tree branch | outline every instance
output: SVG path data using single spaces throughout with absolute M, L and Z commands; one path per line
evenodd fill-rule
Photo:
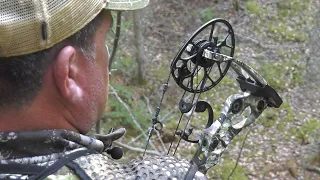
M 161 145 L 162 145 L 164 152 L 167 152 L 168 151 L 160 135 L 159 130 L 158 132 L 155 128 L 155 131 L 159 140 Z
M 173 110 L 172 110 L 162 118 L 161 117 L 160 122 L 163 122 L 161 123 L 165 122 L 165 121 L 169 116 L 170 115 L 175 111 Z M 131 144 L 139 139 L 140 139 L 143 134 L 141 134 L 139 135 L 129 142 L 128 144 Z M 144 131 L 144 133 L 148 133 L 149 132 L 149 128 L 148 130 Z
M 148 110 L 149 114 L 153 114 L 153 112 L 150 106 L 150 100 L 143 94 L 144 99 L 145 98 Z
M 145 150 L 140 148 L 133 147 L 122 143 L 120 142 L 114 141 L 113 143 L 117 145 L 127 149 L 133 151 L 141 153 L 144 153 Z M 146 150 L 146 152 L 145 153 L 153 155 L 156 155 L 161 156 L 162 154 L 157 151 L 150 150 Z
M 133 115 L 130 109 L 129 110 L 129 106 L 124 102 L 122 100 L 119 96 L 114 88 L 110 85 L 109 86 L 112 91 L 112 94 L 114 94 L 120 103 L 125 107 L 128 112 L 134 123 L 142 133 L 143 136 L 147 139 L 148 139 L 148 137 L 142 128 Z M 150 144 L 154 150 L 155 149 L 157 151 L 158 151 L 154 144 L 151 141 Z
M 313 166 L 313 165 L 306 164 L 302 166 L 304 167 L 304 168 L 309 171 L 314 172 L 318 174 L 320 174 L 320 167 Z

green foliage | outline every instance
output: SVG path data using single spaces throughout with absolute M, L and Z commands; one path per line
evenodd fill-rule
M 283 68 L 281 64 L 271 63 L 264 63 L 261 68 L 258 71 L 264 78 L 268 83 L 269 85 L 277 90 L 283 90 L 285 89 L 284 84 L 286 83 L 286 79 L 282 78 L 278 78 L 285 72 L 283 72 Z
M 301 53 L 293 53 L 288 50 L 282 50 L 278 49 L 277 51 L 276 49 L 276 54 L 283 60 L 289 59 L 296 60 L 302 59 L 300 58 L 302 57 Z M 296 62 L 294 61 L 292 62 L 290 63 L 292 63 Z
M 284 101 L 280 108 L 278 109 L 273 109 L 269 108 L 264 111 L 259 118 L 259 122 L 267 129 L 272 128 L 276 128 L 278 132 L 282 132 L 283 138 L 288 138 L 292 136 L 292 135 L 296 135 L 296 129 L 295 131 L 289 130 L 290 131 L 285 130 L 289 127 L 292 127 L 292 123 L 296 120 L 300 118 L 301 119 L 305 118 L 307 116 L 304 114 L 298 114 L 294 112 L 294 111 L 288 102 Z M 265 133 L 267 133 L 265 129 L 264 129 L 259 132 L 261 135 L 265 135 Z
M 292 54 L 292 58 L 293 60 L 297 60 L 300 59 L 301 55 L 297 53 L 298 54 Z
M 119 75 L 125 77 L 126 77 L 127 82 L 129 82 L 135 77 L 134 74 L 136 73 L 137 69 L 137 65 L 135 61 L 130 57 L 128 56 L 123 55 L 119 58 L 115 59 L 113 65 L 112 64 L 112 69 L 115 69 L 115 71 L 111 72 L 111 76 L 115 75 Z
M 310 2 L 309 0 L 304 1 L 296 0 L 290 0 L 286 1 L 282 1 L 275 4 L 278 6 L 276 11 L 269 12 L 267 8 L 264 8 L 258 3 L 254 1 L 249 1 L 245 3 L 247 9 L 250 14 L 254 14 L 259 21 L 259 22 L 263 22 L 263 25 L 260 23 L 253 25 L 254 29 L 260 33 L 266 32 L 274 40 L 279 42 L 284 40 L 288 41 L 303 42 L 308 39 L 308 35 L 306 31 L 302 27 L 308 22 L 311 15 L 307 7 Z
M 225 76 L 221 81 L 220 83 L 223 85 L 230 87 L 236 87 L 236 83 L 234 82 L 237 82 L 229 77 Z
M 312 164 L 319 165 L 320 165 L 320 154 L 316 154 L 314 155 L 309 157 L 305 159 L 306 161 Z
M 129 107 L 133 115 L 140 125 L 145 129 L 151 125 L 150 117 L 147 116 L 148 112 L 147 111 L 147 106 L 141 97 L 141 95 L 139 92 L 139 88 L 132 86 L 126 86 L 113 84 L 112 86 L 115 88 L 118 94 L 121 98 Z M 133 135 L 140 133 L 140 132 L 134 123 L 129 113 L 122 103 L 121 104 L 117 98 L 113 95 L 109 95 L 108 105 L 109 105 L 112 111 L 104 113 L 106 118 L 107 116 L 107 120 L 103 124 L 106 130 L 110 129 L 112 127 L 118 127 L 122 126 L 128 128 L 127 132 L 128 136 Z
M 123 80 L 128 84 L 144 85 L 147 83 L 145 79 L 142 78 L 137 76 L 138 71 L 137 62 L 131 57 L 124 54 L 119 58 L 115 58 L 114 62 L 112 66 L 113 72 L 112 70 L 112 75 L 124 77 L 125 78 L 120 78 Z
M 199 12 L 199 15 L 202 20 L 203 23 L 205 23 L 216 17 L 217 17 L 215 13 L 215 11 L 213 7 L 208 7 L 210 8 L 206 8 Z
M 298 139 L 302 140 L 303 143 L 307 143 L 308 142 L 313 138 L 318 138 L 313 136 L 315 132 L 316 131 L 320 129 L 320 120 L 315 118 L 311 118 L 299 128 L 296 130 L 298 130 L 297 137 Z
M 306 7 L 306 2 L 309 2 L 309 0 L 303 0 L 305 1 L 297 0 L 287 0 L 285 1 L 280 1 L 278 4 L 278 8 L 283 11 L 287 10 L 291 10 L 293 12 L 298 12 L 302 10 L 300 9 L 305 9 Z M 294 15 L 292 14 L 287 14 L 290 15 Z
M 240 133 L 236 135 L 232 141 L 232 143 L 241 142 L 242 143 L 245 138 L 245 134 L 247 133 L 247 130 L 243 129 Z M 249 144 L 245 145 L 248 146 L 248 145 Z
M 157 64 L 157 68 L 154 68 L 150 69 L 150 72 L 155 75 L 153 76 L 161 82 L 165 82 L 168 77 L 168 76 L 170 72 L 170 68 L 169 66 L 164 63 L 166 62 L 159 62 L 159 64 Z M 149 84 L 152 86 L 153 86 L 153 84 Z
M 278 132 L 279 131 L 280 131 L 284 133 L 286 138 L 289 136 L 294 136 L 298 139 L 303 143 L 307 143 L 316 138 L 316 133 L 320 128 L 320 120 L 313 117 L 308 117 L 308 115 L 304 113 L 299 114 L 295 112 L 294 111 L 288 103 L 284 102 L 282 106 L 281 105 L 282 112 L 284 117 L 282 117 L 277 125 Z M 296 126 L 292 127 L 287 131 L 284 131 L 284 125 L 285 127 L 288 123 L 292 123 L 295 121 L 301 121 L 303 120 L 307 120 L 307 122 L 306 122 L 300 126 Z M 281 115 L 277 114 L 276 116 L 278 117 Z
M 278 37 L 282 37 L 282 38 L 287 40 L 290 41 L 302 42 L 307 40 L 308 39 L 308 35 L 305 33 L 300 32 L 295 30 L 288 26 L 284 24 L 280 24 L 282 25 L 270 25 L 268 28 L 268 32 L 278 34 L 276 35 L 281 35 Z M 282 40 L 280 39 L 275 39 L 278 40 Z
M 304 71 L 305 67 L 300 67 L 302 66 L 292 61 L 289 62 L 277 63 L 264 63 L 258 71 L 268 83 L 269 85 L 277 90 L 283 91 L 287 89 L 286 85 L 292 88 L 303 83 L 304 83 L 303 77 L 302 74 Z
M 320 120 L 315 118 L 310 118 L 308 122 L 302 125 L 301 130 L 303 132 L 306 134 L 311 134 L 315 132 L 316 130 L 320 129 Z
M 303 78 L 303 72 L 304 72 L 306 67 L 300 65 L 296 63 L 294 62 L 296 61 L 289 61 L 291 62 L 283 63 L 283 64 L 286 69 L 286 75 L 287 75 L 292 78 L 291 79 L 289 86 L 289 87 L 293 88 L 294 87 L 303 84 L 305 82 Z
M 277 123 L 275 122 L 279 120 L 277 116 L 277 113 L 270 109 L 266 109 L 268 110 L 265 110 L 261 116 L 259 121 L 261 121 L 264 127 L 268 128 L 272 127 L 276 124 Z
M 264 12 L 265 14 L 265 11 L 263 7 L 258 3 L 255 1 L 249 1 L 245 3 L 246 6 L 249 12 L 249 13 L 254 14 L 258 16 L 261 16 Z
M 235 165 L 235 161 L 231 159 L 226 159 L 228 158 L 222 160 L 224 161 L 219 163 L 213 168 L 214 174 L 213 172 L 213 176 L 218 178 L 219 179 L 228 179 L 228 177 Z M 248 178 L 246 174 L 247 174 L 246 169 L 242 166 L 238 164 L 238 165 L 230 179 L 245 180 L 249 179 Z
M 282 112 L 283 110 L 286 114 L 285 113 L 285 117 L 281 118 L 281 121 L 284 122 L 293 122 L 295 119 L 296 114 L 288 102 L 284 102 L 281 106 Z
M 292 108 L 288 102 L 284 102 L 280 107 L 283 114 L 281 115 L 283 116 L 282 118 L 278 118 L 278 122 L 276 127 L 279 132 L 283 132 L 284 136 L 284 138 L 289 138 L 291 136 L 290 132 L 285 131 L 285 128 L 290 127 L 290 123 L 291 123 L 296 120 L 296 118 L 297 114 L 294 112 Z M 280 117 L 280 112 L 278 111 L 277 117 Z

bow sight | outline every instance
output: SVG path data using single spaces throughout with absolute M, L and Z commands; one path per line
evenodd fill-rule
M 233 58 L 235 47 L 235 39 L 232 27 L 226 20 L 220 19 L 213 19 L 199 28 L 183 46 L 172 62 L 169 76 L 165 84 L 162 97 L 153 120 L 153 124 L 149 134 L 146 147 L 147 148 L 151 135 L 154 130 L 161 130 L 163 126 L 158 120 L 161 105 L 171 76 L 174 80 L 184 91 L 179 103 L 179 108 L 181 115 L 177 126 L 173 136 L 177 135 L 181 137 L 173 154 L 174 155 L 179 145 L 181 139 L 191 143 L 197 143 L 198 147 L 194 156 L 190 162 L 191 164 L 186 179 L 192 179 L 197 171 L 206 173 L 208 169 L 217 164 L 222 153 L 233 138 L 244 128 L 253 123 L 268 106 L 271 107 L 279 108 L 282 103 L 281 98 L 273 88 L 269 86 L 265 80 L 253 69 L 242 61 Z M 236 79 L 239 84 L 243 94 L 233 94 L 227 99 L 219 117 L 215 121 L 212 108 L 209 102 L 199 101 L 201 93 L 208 91 L 217 85 L 227 73 L 230 67 L 234 70 L 237 76 Z M 188 138 L 192 133 L 193 129 L 185 127 L 178 131 L 183 114 L 197 112 L 204 112 L 208 111 L 208 121 L 201 133 L 200 138 L 192 140 Z M 248 108 L 250 111 L 249 115 L 242 119 L 237 118 Z M 192 97 L 190 102 L 186 102 L 186 92 L 192 93 Z M 186 124 L 188 125 L 191 119 L 190 115 Z M 172 146 L 171 142 L 168 152 L 169 153 Z

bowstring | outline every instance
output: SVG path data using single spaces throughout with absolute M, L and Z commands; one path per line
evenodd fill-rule
M 182 118 L 184 113 L 181 113 L 180 117 L 178 121 L 178 125 L 176 126 L 176 130 L 174 132 L 172 136 L 174 140 L 175 134 L 175 133 L 178 129 L 180 125 L 181 121 Z M 170 144 L 167 154 L 168 156 L 169 154 L 169 153 L 173 144 L 173 140 Z M 179 99 L 183 99 L 184 95 L 185 97 L 186 91 L 187 90 L 185 90 L 181 98 Z M 196 94 L 194 93 L 193 95 L 192 102 L 194 101 L 195 97 Z M 197 72 L 195 73 L 198 73 L 201 68 L 198 69 L 197 67 Z M 198 82 L 198 76 L 196 76 L 197 78 L 197 84 Z M 190 79 L 187 85 L 188 86 L 190 82 Z M 200 86 L 198 85 L 196 88 L 197 88 Z M 199 81 L 202 82 L 202 81 L 203 80 Z
M 184 129 L 182 133 L 185 133 L 185 131 L 190 121 L 193 116 L 192 116 L 195 109 L 196 108 L 192 108 L 192 110 L 191 114 L 188 119 L 186 126 L 185 125 Z M 174 157 L 175 155 L 175 154 L 178 148 L 182 138 L 182 136 L 180 136 L 178 143 L 173 154 Z M 198 96 L 195 105 L 197 103 L 201 95 L 201 92 Z M 181 117 L 183 114 L 182 112 Z
M 183 114 L 183 113 L 181 113 L 178 123 L 178 125 L 177 125 L 175 130 L 173 134 L 173 140 L 175 136 L 175 132 L 178 130 Z M 173 141 L 171 141 L 167 154 L 168 155 L 169 155 L 171 148 L 173 144 Z M 186 90 L 184 93 L 185 95 Z
M 174 140 L 175 134 L 177 131 L 181 122 L 181 120 L 183 116 L 184 113 L 181 113 L 180 117 L 178 121 L 178 123 L 176 127 L 176 129 L 173 134 L 172 136 Z M 199 70 L 198 67 L 198 60 L 192 74 L 194 74 L 196 72 L 197 75 L 198 73 L 201 68 Z M 169 155 L 171 148 L 173 144 L 173 141 L 171 141 L 167 154 L 168 155 Z M 183 99 L 186 93 L 186 90 L 185 90 L 181 98 L 180 99 L 180 100 Z M 192 79 L 188 81 L 187 86 L 189 86 L 190 82 L 192 80 L 193 76 L 190 78 Z M 193 103 L 196 94 L 194 93 L 192 100 Z M 189 61 L 189 66 L 191 66 L 191 61 Z M 179 142 L 181 141 L 181 137 L 180 136 Z M 195 88 L 197 89 L 199 85 L 198 83 L 198 86 Z M 198 80 L 198 75 L 197 77 L 197 82 Z M 192 82 L 191 84 L 193 84 Z
M 191 120 L 192 119 L 195 108 L 192 108 L 192 110 L 191 115 L 190 115 L 182 133 L 185 133 L 185 131 Z M 180 136 L 178 143 L 173 154 L 174 157 L 175 155 L 175 154 L 178 148 L 182 138 L 182 136 Z M 199 93 L 199 94 L 195 103 L 193 104 L 197 104 L 202 93 L 203 92 Z M 196 88 L 197 89 L 204 80 L 203 81 L 204 77 L 198 84 Z M 212 67 L 213 66 L 211 66 L 207 74 L 209 75 L 211 73 Z M 194 98 L 195 96 L 197 94 L 194 94 Z M 198 73 L 197 76 L 198 78 Z M 182 114 L 181 117 L 183 114 L 182 112 Z

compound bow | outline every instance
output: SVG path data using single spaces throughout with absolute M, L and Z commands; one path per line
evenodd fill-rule
M 232 27 L 226 20 L 220 19 L 213 19 L 199 28 L 183 46 L 172 62 L 171 66 L 171 70 L 163 89 L 163 93 L 152 122 L 152 127 L 149 132 L 149 137 L 147 141 L 145 151 L 147 148 L 151 137 L 154 130 L 161 130 L 164 126 L 158 119 L 160 112 L 163 99 L 168 87 L 168 83 L 171 77 L 184 91 L 179 103 L 179 108 L 181 115 L 177 126 L 173 136 L 177 135 L 181 137 L 173 154 L 175 154 L 181 140 L 182 139 L 188 142 L 198 144 L 197 150 L 190 163 L 191 165 L 185 179 L 192 179 L 197 171 L 199 171 L 205 174 L 207 170 L 217 164 L 222 153 L 230 142 L 241 130 L 254 122 L 267 107 L 272 107 L 279 108 L 282 103 L 281 98 L 273 88 L 269 86 L 265 80 L 253 69 L 242 61 L 233 58 L 235 47 L 235 39 Z M 235 71 L 237 75 L 236 79 L 239 84 L 243 94 L 233 94 L 227 99 L 219 117 L 215 121 L 212 108 L 209 102 L 199 100 L 202 93 L 210 90 L 218 84 L 227 73 L 230 67 Z M 204 112 L 208 111 L 208 121 L 199 138 L 194 140 L 189 139 L 193 129 L 187 129 L 187 125 L 183 130 L 178 130 L 183 114 L 197 112 Z M 246 117 L 242 119 L 237 118 L 247 109 L 250 109 L 250 114 Z M 186 100 L 186 92 L 192 93 L 191 101 Z M 222 27 L 225 32 L 223 36 L 217 33 Z M 188 125 L 191 119 L 190 115 L 186 124 Z M 173 144 L 171 142 L 168 155 Z

